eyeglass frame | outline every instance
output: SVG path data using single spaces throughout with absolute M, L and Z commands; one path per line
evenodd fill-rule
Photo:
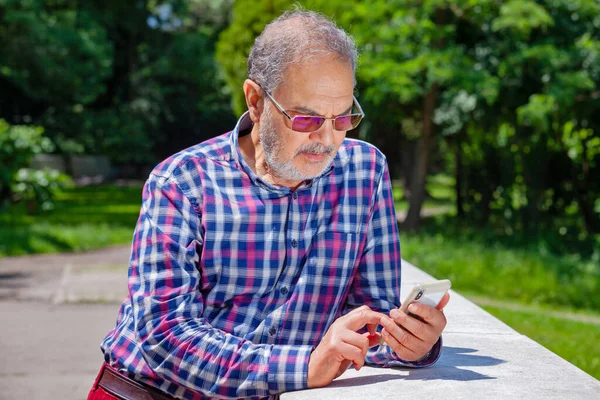
M 361 106 L 355 96 L 353 94 L 353 105 L 356 105 L 359 111 L 359 114 L 353 113 L 355 114 L 341 115 L 330 118 L 318 115 L 313 116 L 309 115 L 299 115 L 292 117 L 288 114 L 285 110 L 273 97 L 269 92 L 264 89 L 258 84 L 261 89 L 273 103 L 279 111 L 291 121 L 293 127 L 293 121 L 295 117 L 316 117 L 324 119 L 323 123 L 316 129 L 320 129 L 324 125 L 326 120 L 332 120 L 333 129 L 339 132 L 345 132 L 335 129 L 335 120 L 340 117 L 346 117 L 352 115 L 360 115 L 361 117 L 357 125 L 348 130 L 356 129 L 365 116 Z M 305 133 L 310 133 L 310 131 L 300 131 L 290 128 L 296 132 Z

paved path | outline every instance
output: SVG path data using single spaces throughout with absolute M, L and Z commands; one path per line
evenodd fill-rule
M 0 344 L 0 399 L 48 400 L 53 399 L 76 400 L 85 399 L 102 362 L 102 354 L 99 349 L 99 345 L 104 336 L 113 326 L 117 316 L 118 308 L 126 293 L 127 264 L 129 256 L 129 246 L 110 248 L 86 253 L 0 258 L 0 319 L 2 327 Z

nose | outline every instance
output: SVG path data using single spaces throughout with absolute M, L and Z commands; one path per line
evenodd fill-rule
M 322 126 L 317 130 L 311 133 L 310 139 L 315 141 L 325 146 L 331 146 L 334 142 L 334 137 L 335 133 L 334 126 L 334 120 L 325 120 Z

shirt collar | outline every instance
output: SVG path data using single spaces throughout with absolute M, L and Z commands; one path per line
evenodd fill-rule
M 254 124 L 251 119 L 248 111 L 246 111 L 239 119 L 234 129 L 231 134 L 230 140 L 231 148 L 231 153 L 238 168 L 246 173 L 255 185 L 267 188 L 268 190 L 289 193 L 293 191 L 286 187 L 277 186 L 265 181 L 256 175 L 256 174 L 250 167 L 243 158 L 239 144 L 239 137 L 240 133 L 252 129 Z M 299 186 L 297 190 L 299 190 L 312 187 L 314 183 L 321 178 L 330 174 L 339 158 L 339 151 L 334 158 L 333 162 L 329 166 L 323 173 L 311 180 L 307 180 Z

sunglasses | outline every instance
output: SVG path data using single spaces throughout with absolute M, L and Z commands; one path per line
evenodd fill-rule
M 278 110 L 290 120 L 292 121 L 291 128 L 294 131 L 307 133 L 316 131 L 324 124 L 326 120 L 332 120 L 334 129 L 338 131 L 347 131 L 357 127 L 365 115 L 360 105 L 355 97 L 353 95 L 353 103 L 359 111 L 358 113 L 343 115 L 332 118 L 328 118 L 320 116 L 312 116 L 298 115 L 293 117 L 288 114 L 285 110 L 268 92 L 263 89 L 268 98 L 271 100 Z

